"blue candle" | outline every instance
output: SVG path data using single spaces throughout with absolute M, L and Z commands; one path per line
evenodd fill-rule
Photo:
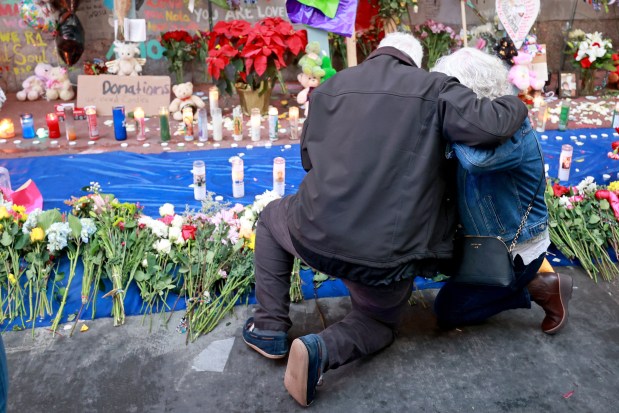
M 20 117 L 22 128 L 22 134 L 23 138 L 27 139 L 34 138 L 36 135 L 34 127 L 33 115 L 28 113 L 20 115 Z
M 115 139 L 118 141 L 123 141 L 127 139 L 127 134 L 125 121 L 125 110 L 124 106 L 117 106 L 113 108 L 113 115 L 114 131 Z

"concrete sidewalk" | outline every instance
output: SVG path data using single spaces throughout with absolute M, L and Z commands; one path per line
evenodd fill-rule
M 326 373 L 315 402 L 309 409 L 315 412 L 579 412 L 611 413 L 619 411 L 619 290 L 616 284 L 594 283 L 579 269 L 561 267 L 561 271 L 574 277 L 575 288 L 567 327 L 557 336 L 546 336 L 539 328 L 544 312 L 535 304 L 532 310 L 518 310 L 502 313 L 482 325 L 446 332 L 438 330 L 430 307 L 436 291 L 426 291 L 416 297 L 417 304 L 409 308 L 399 339 L 390 347 L 376 355 Z M 216 330 L 185 346 L 186 335 L 174 331 L 182 314 L 175 314 L 167 329 L 156 325 L 151 333 L 140 317 L 130 317 L 126 326 L 114 328 L 110 318 L 86 322 L 90 328 L 87 332 L 53 338 L 47 330 L 38 329 L 33 340 L 31 330 L 5 333 L 3 337 L 7 351 L 10 377 L 9 412 L 288 412 L 304 410 L 289 396 L 282 384 L 286 361 L 267 360 L 243 344 L 240 330 L 253 307 L 238 307 L 234 315 L 224 320 Z M 317 304 L 329 324 L 341 318 L 350 308 L 348 297 L 305 301 L 292 307 L 293 328 L 290 337 L 321 331 L 321 320 Z

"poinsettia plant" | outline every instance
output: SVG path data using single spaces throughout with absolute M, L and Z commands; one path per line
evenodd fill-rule
M 280 69 L 285 68 L 292 58 L 304 50 L 307 43 L 307 34 L 305 30 L 295 30 L 290 23 L 280 18 L 265 18 L 252 25 L 245 20 L 219 21 L 214 27 L 210 34 L 208 56 L 206 60 L 209 74 L 215 81 L 220 90 L 225 91 L 232 95 L 232 87 L 238 83 L 246 84 L 257 91 L 263 82 L 274 82 L 277 78 L 285 89 Z

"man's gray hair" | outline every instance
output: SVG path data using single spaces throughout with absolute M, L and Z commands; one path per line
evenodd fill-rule
M 475 48 L 466 47 L 458 50 L 449 55 L 441 57 L 430 71 L 439 72 L 455 77 L 464 85 L 470 88 L 477 94 L 478 98 L 484 97 L 492 99 L 513 93 L 513 88 L 507 78 L 508 72 L 503 62 L 497 57 L 490 55 Z
M 414 62 L 419 67 L 421 67 L 423 56 L 423 49 L 419 41 L 409 33 L 399 32 L 393 32 L 388 34 L 387 34 L 379 44 L 377 48 L 388 46 L 394 47 L 410 56 Z

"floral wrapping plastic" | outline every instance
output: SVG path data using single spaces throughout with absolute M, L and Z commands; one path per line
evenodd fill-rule
M 300 23 L 347 37 L 351 37 L 355 29 L 355 22 L 357 7 L 357 0 L 340 0 L 334 19 L 329 18 L 319 10 L 313 7 L 302 4 L 295 0 L 287 0 L 286 5 L 288 16 L 292 23 Z
M 341 0 L 297 0 L 301 3 L 315 8 L 319 10 L 326 16 L 330 18 L 334 18 L 336 14 L 340 1 Z
M 45 33 L 55 34 L 58 26 L 58 21 L 59 15 L 58 11 L 54 9 L 50 3 L 42 0 L 22 0 L 20 7 L 20 16 L 25 23 L 36 30 L 39 30 Z

